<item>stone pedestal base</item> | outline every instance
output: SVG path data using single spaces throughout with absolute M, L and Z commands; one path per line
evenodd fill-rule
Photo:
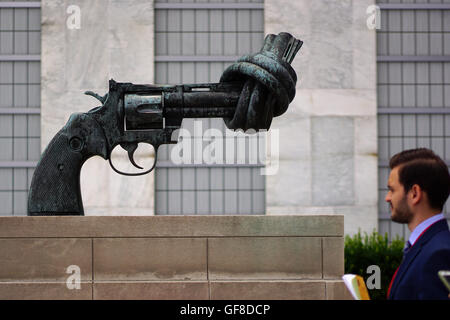
M 346 299 L 350 297 L 340 279 L 344 271 L 344 259 L 343 216 L 316 216 L 222 216 L 78 217 L 0 217 L 0 299 L 185 299 L 189 300 L 214 299 Z

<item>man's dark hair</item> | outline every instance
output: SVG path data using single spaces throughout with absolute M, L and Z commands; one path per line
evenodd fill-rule
M 446 163 L 430 149 L 422 148 L 417 149 L 406 150 L 395 155 L 391 158 L 389 165 L 391 169 L 399 167 L 399 181 L 405 189 L 405 193 L 409 191 L 415 183 L 423 190 L 428 196 L 430 206 L 434 209 L 438 209 L 442 210 L 450 192 L 450 175 Z

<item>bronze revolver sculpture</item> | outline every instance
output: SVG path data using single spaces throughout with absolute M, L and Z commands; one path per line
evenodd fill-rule
M 219 83 L 157 86 L 153 85 L 138 85 L 130 83 L 118 83 L 113 80 L 109 80 L 109 92 L 102 97 L 92 92 L 85 92 L 99 99 L 102 105 L 85 113 L 73 113 L 67 123 L 55 136 L 44 151 L 37 165 L 31 183 L 28 200 L 28 215 L 34 216 L 51 215 L 84 215 L 80 186 L 80 173 L 83 163 L 92 156 L 98 155 L 109 161 L 113 169 L 118 173 L 125 174 L 114 167 L 111 161 L 111 152 L 118 144 L 127 151 L 132 164 L 141 169 L 134 161 L 133 155 L 139 143 L 149 143 L 155 148 L 155 161 L 150 169 L 141 173 L 125 175 L 141 175 L 148 173 L 155 168 L 157 151 L 160 145 L 178 143 L 172 140 L 172 133 L 181 127 L 183 118 L 223 118 L 227 127 L 232 130 L 241 129 L 245 131 L 249 129 L 260 130 L 269 129 L 273 118 L 284 113 L 295 96 L 296 74 L 290 64 L 303 43 L 286 32 L 278 35 L 268 35 L 260 52 L 253 55 L 244 56 L 225 70 Z

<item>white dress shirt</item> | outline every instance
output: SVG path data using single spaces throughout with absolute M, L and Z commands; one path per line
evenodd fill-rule
M 409 243 L 410 241 L 411 246 L 414 245 L 417 240 L 424 231 L 430 226 L 436 222 L 445 219 L 443 212 L 439 214 L 435 215 L 427 219 L 418 225 L 412 232 L 409 238 Z

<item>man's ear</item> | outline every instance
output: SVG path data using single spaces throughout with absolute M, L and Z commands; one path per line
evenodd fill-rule
M 412 203 L 414 205 L 418 204 L 422 199 L 424 195 L 422 190 L 419 185 L 415 184 L 411 187 L 411 188 L 409 192 L 409 196 Z

